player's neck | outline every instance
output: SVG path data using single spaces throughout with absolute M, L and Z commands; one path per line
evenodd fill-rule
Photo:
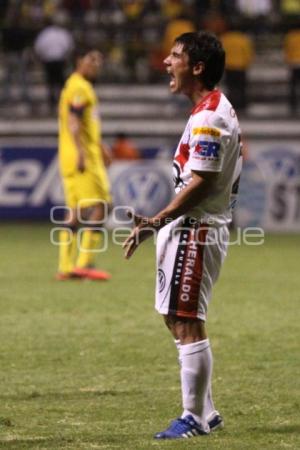
M 190 97 L 190 99 L 193 104 L 193 106 L 195 106 L 201 102 L 204 98 L 212 92 L 212 90 L 209 90 L 205 88 L 201 88 L 196 90 L 195 90 Z
M 90 81 L 89 78 L 85 75 L 84 71 L 82 71 L 79 69 L 78 69 L 74 72 L 83 78 L 87 81 L 91 82 Z
M 81 69 L 77 69 L 75 72 L 76 74 L 83 78 L 85 78 L 83 74 L 80 70 Z

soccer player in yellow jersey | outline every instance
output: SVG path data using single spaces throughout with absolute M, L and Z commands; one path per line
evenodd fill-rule
M 109 273 L 94 269 L 94 259 L 100 244 L 101 236 L 101 227 L 107 212 L 107 208 L 111 201 L 109 183 L 104 162 L 106 157 L 104 148 L 101 143 L 101 135 L 100 122 L 98 114 L 98 103 L 95 91 L 92 84 L 96 79 L 102 65 L 102 56 L 99 51 L 86 48 L 77 51 L 75 70 L 67 80 L 60 97 L 59 106 L 59 167 L 63 182 L 65 201 L 68 210 L 65 216 L 65 229 L 60 231 L 59 242 L 59 266 L 56 278 L 62 280 L 73 278 L 106 279 L 110 278 Z

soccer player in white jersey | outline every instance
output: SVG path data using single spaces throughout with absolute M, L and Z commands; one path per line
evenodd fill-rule
M 129 259 L 141 242 L 158 230 L 157 243 L 157 270 L 156 309 L 163 317 L 174 338 L 179 352 L 182 398 L 182 414 L 170 424 L 167 429 L 154 435 L 156 439 L 186 438 L 208 433 L 223 426 L 223 418 L 215 408 L 212 397 L 211 385 L 212 369 L 212 354 L 205 324 L 212 287 L 216 281 L 226 253 L 229 236 L 228 226 L 232 218 L 232 209 L 236 199 L 241 168 L 241 152 L 239 124 L 232 105 L 216 86 L 221 79 L 224 69 L 225 55 L 220 41 L 212 34 L 205 32 L 183 34 L 176 39 L 169 55 L 164 62 L 170 78 L 170 89 L 172 93 L 181 93 L 187 96 L 194 105 L 175 154 L 174 163 L 174 174 L 176 195 L 167 207 L 151 218 L 134 215 L 135 226 L 131 234 L 124 243 L 125 255 Z

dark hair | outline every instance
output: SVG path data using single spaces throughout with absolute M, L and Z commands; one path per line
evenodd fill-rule
M 73 59 L 76 66 L 77 61 L 82 58 L 86 56 L 88 54 L 93 51 L 98 51 L 98 48 L 94 47 L 95 46 L 88 45 L 84 43 L 79 43 L 81 44 L 76 45 L 75 49 L 73 53 Z
M 213 89 L 217 83 L 221 80 L 224 71 L 225 63 L 225 52 L 219 39 L 213 34 L 208 32 L 203 31 L 201 32 L 191 32 L 182 34 L 175 39 L 175 44 L 183 44 L 183 50 L 189 57 L 189 62 L 191 67 L 195 66 L 198 62 L 203 62 L 205 67 L 203 72 L 200 76 L 203 83 L 207 89 Z

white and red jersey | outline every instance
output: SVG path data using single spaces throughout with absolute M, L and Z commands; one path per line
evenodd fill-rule
M 208 172 L 219 172 L 209 196 L 194 206 L 187 214 L 213 226 L 220 226 L 230 222 L 232 218 L 232 209 L 236 201 L 239 179 L 242 165 L 240 127 L 234 109 L 225 96 L 219 90 L 215 90 L 210 93 L 193 109 L 176 151 L 174 159 L 174 175 L 175 189 L 177 193 L 187 185 L 192 180 L 192 171 Z

